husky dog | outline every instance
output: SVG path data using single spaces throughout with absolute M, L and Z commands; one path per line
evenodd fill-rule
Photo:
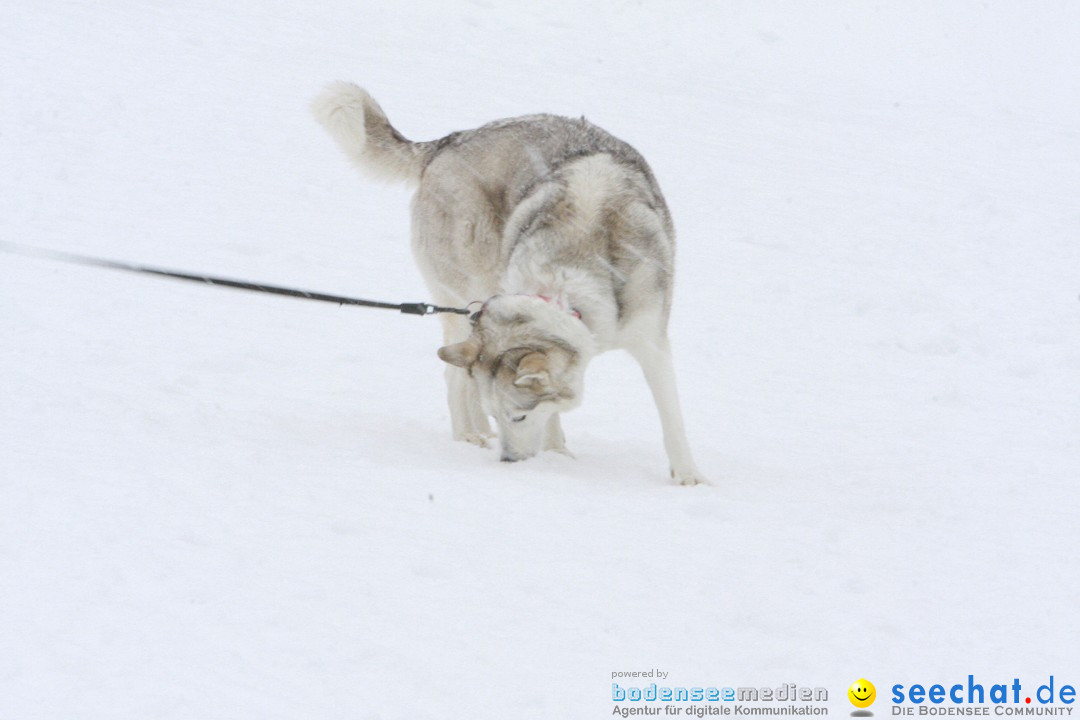
M 434 302 L 440 305 L 464 307 L 478 300 L 483 304 L 472 316 L 442 315 L 445 345 L 437 353 L 445 363 L 453 437 L 485 446 L 491 434 L 488 416 L 495 418 L 503 461 L 524 460 L 544 449 L 566 452 L 559 416 L 582 402 L 585 367 L 596 353 L 615 348 L 627 349 L 641 366 L 659 411 L 672 477 L 683 485 L 704 482 L 691 457 L 680 409 L 666 329 L 672 297 L 674 231 L 668 208 L 648 164 L 632 147 L 584 120 L 541 114 L 498 121 L 429 142 L 410 142 L 392 127 L 379 105 L 361 87 L 340 81 L 329 86 L 313 103 L 313 113 L 356 166 L 385 179 L 404 180 L 418 187 L 412 203 L 412 248 Z

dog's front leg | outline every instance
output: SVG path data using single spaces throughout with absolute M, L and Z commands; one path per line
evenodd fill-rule
M 483 411 L 477 385 L 466 369 L 448 364 L 445 371 L 453 439 L 466 441 L 487 448 L 487 439 L 494 436 L 487 416 Z M 468 322 L 458 315 L 446 315 L 442 316 L 444 341 L 447 345 L 469 337 L 470 329 Z M 453 299 L 446 304 L 454 304 Z
M 452 435 L 455 440 L 462 440 L 487 448 L 487 439 L 493 436 L 487 416 L 482 410 L 477 387 L 475 382 L 464 369 L 448 365 L 445 372 L 448 392 L 448 401 L 451 417 Z
M 560 417 L 559 413 L 554 413 L 547 422 L 543 447 L 544 450 L 549 450 L 557 452 L 573 457 L 573 454 L 565 447 L 565 437 L 561 425 Z
M 641 366 L 659 412 L 662 426 L 664 443 L 671 467 L 672 477 L 681 484 L 692 485 L 707 482 L 695 466 L 688 443 L 676 386 L 673 364 L 668 340 L 665 336 L 654 344 L 645 345 L 631 349 L 631 353 Z

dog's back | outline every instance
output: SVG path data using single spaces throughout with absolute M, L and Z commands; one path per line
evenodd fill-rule
M 512 253 L 525 251 L 558 272 L 577 272 L 601 279 L 611 295 L 610 307 L 595 310 L 616 325 L 631 317 L 636 305 L 657 299 L 655 292 L 637 292 L 638 286 L 661 290 L 659 311 L 665 316 L 669 302 L 675 237 L 668 208 L 647 162 L 631 146 L 585 120 L 542 114 L 496 121 L 473 130 L 457 132 L 433 142 L 410 142 L 392 127 L 375 101 L 358 86 L 337 82 L 315 101 L 315 113 L 349 157 L 361 168 L 373 174 L 419 184 L 413 206 L 413 248 L 426 280 L 440 303 L 458 304 L 499 292 L 513 292 L 513 278 L 506 275 Z
M 453 133 L 438 141 L 429 161 L 429 170 L 440 175 L 442 180 L 456 184 L 474 182 L 487 186 L 487 192 L 502 191 L 506 196 L 500 200 L 510 208 L 516 207 L 539 183 L 557 178 L 561 170 L 575 160 L 592 155 L 606 154 L 629 176 L 639 180 L 642 188 L 670 221 L 662 195 L 644 158 L 632 147 L 582 118 L 574 119 L 547 114 L 538 114 L 492 122 L 477 129 Z
M 453 181 L 462 184 L 478 183 L 489 187 L 500 186 L 507 196 L 503 201 L 512 207 L 538 182 L 573 159 L 594 154 L 607 154 L 629 171 L 639 174 L 669 223 L 670 219 L 658 186 L 645 159 L 628 144 L 586 121 L 547 114 L 537 114 L 492 122 L 473 130 L 454 132 L 436 141 L 416 142 L 406 139 L 391 125 L 382 109 L 366 91 L 352 83 L 338 82 L 329 86 L 312 104 L 313 112 L 349 158 L 364 171 L 388 179 L 417 183 L 433 162 L 440 158 L 440 175 L 454 175 Z

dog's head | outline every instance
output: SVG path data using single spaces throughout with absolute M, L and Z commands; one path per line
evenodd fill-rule
M 548 421 L 553 414 L 573 409 L 582 401 L 585 366 L 595 351 L 592 336 L 580 319 L 553 304 L 532 296 L 509 295 L 492 297 L 472 319 L 472 332 L 467 340 L 440 348 L 437 355 L 445 362 L 466 369 L 477 383 L 483 410 L 495 419 L 498 426 L 502 461 L 516 461 L 532 457 L 540 451 Z

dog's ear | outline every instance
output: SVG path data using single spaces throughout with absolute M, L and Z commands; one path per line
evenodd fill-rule
M 470 367 L 476 360 L 480 353 L 480 343 L 474 338 L 470 338 L 462 342 L 442 347 L 438 350 L 438 355 L 440 359 L 449 364 L 464 368 Z
M 533 352 L 524 356 L 517 365 L 517 374 L 514 382 L 515 386 L 528 389 L 538 394 L 546 394 L 551 391 L 550 364 L 548 356 L 542 352 Z

